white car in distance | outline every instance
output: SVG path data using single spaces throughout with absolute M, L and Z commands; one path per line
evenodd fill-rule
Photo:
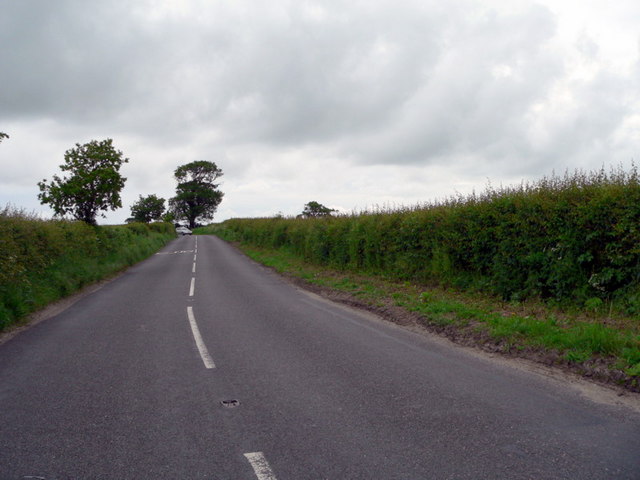
M 191 235 L 192 233 L 192 231 L 188 228 L 184 226 L 180 226 L 176 228 L 176 233 L 180 235 Z

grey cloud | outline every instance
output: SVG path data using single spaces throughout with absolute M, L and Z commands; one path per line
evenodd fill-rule
M 30 117 L 43 115 L 91 119 L 122 107 L 121 92 L 130 90 L 126 69 L 122 67 L 122 51 L 132 36 L 122 19 L 128 18 L 107 3 L 27 1 L 21 2 L 4 2 L 0 31 L 0 42 L 12 48 L 3 48 L 0 54 L 0 62 L 7 67 L 2 69 L 2 83 L 4 88 L 0 89 L 0 98 L 3 116 Z
M 294 8 L 287 23 L 262 25 L 263 30 L 244 40 L 243 56 L 234 69 L 226 72 L 221 84 L 237 86 L 230 93 L 226 107 L 220 119 L 238 140 L 250 138 L 278 144 L 313 143 L 353 135 L 386 123 L 390 114 L 419 84 L 425 59 L 433 55 L 439 27 L 437 14 L 422 19 L 408 18 L 410 11 L 398 11 L 392 19 L 377 11 L 361 15 L 356 11 L 348 11 L 322 20 L 304 19 Z
M 561 160 L 572 162 L 577 156 L 582 162 L 597 166 L 607 161 L 625 161 L 629 158 L 610 159 L 611 152 L 616 152 L 614 134 L 628 116 L 634 114 L 636 106 L 630 99 L 636 91 L 635 83 L 607 72 L 601 72 L 592 79 L 572 84 L 573 108 L 568 108 L 555 118 L 551 118 L 547 127 L 548 142 L 535 152 L 539 156 L 551 156 L 550 162 Z
M 486 170 L 499 169 L 513 175 L 545 170 L 559 159 L 598 155 L 615 146 L 613 136 L 638 100 L 637 77 L 630 79 L 604 70 L 593 78 L 571 85 L 574 102 L 569 110 L 554 110 L 553 90 L 566 81 L 568 67 L 563 51 L 555 48 L 557 25 L 553 13 L 543 6 L 515 9 L 515 14 L 472 0 L 341 1 L 321 2 L 306 1 L 152 2 L 61 0 L 1 0 L 0 42 L 11 47 L 0 49 L 0 121 L 7 125 L 12 121 L 48 118 L 64 124 L 77 135 L 67 147 L 92 135 L 123 137 L 144 156 L 145 143 L 163 151 L 165 163 L 201 158 L 220 159 L 223 170 L 240 177 L 262 156 L 277 158 L 276 152 L 304 151 L 320 158 L 338 158 L 361 165 L 451 165 L 456 161 L 486 177 Z M 578 39 L 574 49 L 590 60 L 600 55 L 597 44 L 586 36 Z M 163 10 L 157 5 L 174 5 L 178 10 Z
M 261 142 L 284 144 L 330 140 L 384 124 L 392 111 L 419 85 L 425 67 L 438 50 L 438 33 L 443 27 L 443 13 L 435 8 L 416 14 L 414 9 L 381 2 L 373 7 L 334 4 L 317 17 L 308 14 L 310 4 L 293 2 L 286 7 L 237 2 L 240 7 L 205 3 L 197 18 L 166 17 L 146 18 L 144 7 L 130 13 L 125 2 L 25 2 L 9 2 L 1 41 L 17 46 L 0 54 L 0 63 L 12 66 L 2 74 L 1 115 L 23 117 L 48 115 L 72 122 L 118 123 L 123 130 L 135 128 L 144 134 L 179 131 L 180 126 L 219 129 L 230 142 Z
M 197 17 L 151 16 L 150 4 L 131 12 L 125 2 L 28 2 L 11 2 L 12 27 L 6 29 L 6 39 L 19 38 L 18 48 L 0 61 L 14 66 L 2 83 L 9 86 L 0 93 L 3 115 L 51 115 L 78 123 L 93 122 L 148 137 L 161 137 L 184 143 L 197 130 L 208 130 L 228 144 L 259 143 L 277 146 L 316 144 L 337 145 L 342 154 L 366 162 L 398 163 L 427 160 L 453 150 L 495 145 L 527 106 L 539 96 L 557 70 L 552 61 L 540 55 L 541 44 L 554 32 L 549 12 L 537 7 L 519 16 L 503 16 L 491 11 L 482 20 L 473 19 L 472 2 L 414 2 L 335 3 L 325 7 L 312 3 L 256 4 L 249 2 L 201 5 Z M 503 66 L 513 70 L 513 78 L 494 79 L 491 68 Z
M 363 138 L 354 149 L 365 153 L 364 162 L 392 163 L 437 162 L 451 154 L 477 153 L 483 151 L 494 156 L 510 155 L 521 148 L 522 118 L 530 107 L 544 96 L 549 87 L 562 73 L 562 66 L 558 58 L 544 52 L 545 44 L 553 35 L 555 25 L 549 12 L 537 8 L 515 17 L 500 17 L 492 15 L 470 24 L 461 23 L 443 39 L 447 47 L 437 59 L 431 73 L 405 103 L 403 108 L 389 124 L 389 129 L 377 138 Z

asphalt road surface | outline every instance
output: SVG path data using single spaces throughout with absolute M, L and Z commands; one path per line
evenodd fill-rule
M 299 290 L 249 260 L 216 237 L 183 237 L 53 318 L 36 325 L 0 346 L 0 479 L 216 479 L 220 480 L 355 479 L 640 479 L 640 414 L 623 407 L 599 404 L 545 378 L 506 366 L 323 301 Z

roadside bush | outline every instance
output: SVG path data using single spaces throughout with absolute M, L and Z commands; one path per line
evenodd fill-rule
M 230 219 L 216 226 L 212 231 L 224 238 L 262 247 L 285 249 L 309 261 L 348 270 L 359 270 L 397 278 L 486 291 L 508 300 L 521 300 L 534 297 L 582 307 L 596 299 L 636 316 L 640 311 L 640 183 L 635 165 L 629 172 L 620 168 L 609 171 L 579 172 L 545 178 L 535 183 L 495 189 L 489 187 L 485 192 L 401 210 L 319 218 L 288 218 Z
M 69 294 L 89 283 L 99 280 L 148 256 L 176 236 L 171 224 L 130 224 L 122 226 L 90 226 L 83 222 L 60 220 L 42 220 L 22 210 L 8 206 L 0 211 L 0 330 L 40 307 Z

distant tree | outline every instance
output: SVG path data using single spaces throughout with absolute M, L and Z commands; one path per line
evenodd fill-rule
M 300 216 L 305 218 L 316 217 L 330 216 L 333 212 L 337 211 L 327 207 L 315 201 L 312 201 L 304 205 L 304 209 Z
M 167 223 L 171 223 L 175 224 L 175 214 L 171 211 L 170 207 L 163 215 L 161 218 L 162 221 Z
M 127 219 L 127 222 L 135 222 L 148 223 L 155 220 L 160 220 L 163 216 L 165 212 L 165 199 L 152 194 L 145 197 L 139 196 L 138 201 L 133 204 L 131 208 L 131 218 Z
M 8 138 L 9 138 L 9 135 L 5 134 L 7 133 L 0 132 L 0 143 L 1 143 L 3 139 Z
M 122 206 L 120 192 L 124 186 L 126 179 L 119 172 L 123 163 L 127 163 L 128 159 L 123 157 L 123 153 L 113 148 L 112 139 L 108 139 L 101 141 L 94 140 L 83 145 L 77 144 L 75 148 L 67 150 L 64 156 L 65 162 L 59 169 L 70 173 L 70 176 L 61 178 L 55 175 L 50 183 L 46 184 L 46 179 L 37 183 L 41 193 L 37 196 L 42 204 L 49 204 L 57 216 L 72 214 L 74 218 L 92 225 L 96 225 L 96 216 L 99 211 L 114 210 Z
M 169 200 L 169 210 L 174 216 L 175 220 L 186 220 L 190 228 L 195 228 L 198 221 L 211 220 L 224 195 L 218 188 L 219 184 L 213 182 L 224 174 L 214 162 L 199 160 L 180 166 L 174 171 L 174 176 L 178 183 L 176 190 L 176 196 Z

